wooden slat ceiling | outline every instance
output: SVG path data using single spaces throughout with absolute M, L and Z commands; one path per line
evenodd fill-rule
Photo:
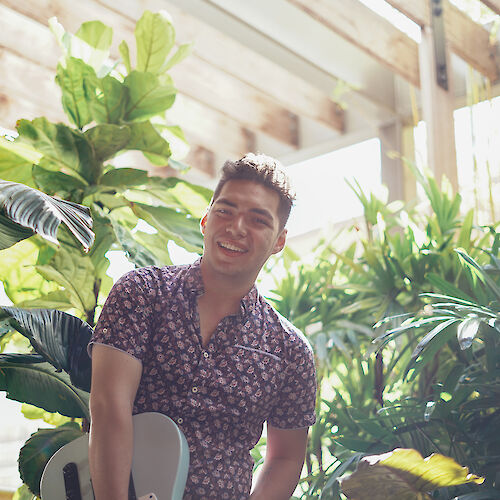
M 118 58 L 117 44 L 124 38 L 133 48 L 133 27 L 143 11 L 166 9 L 173 17 L 179 43 L 194 41 L 194 53 L 171 71 L 179 92 L 175 105 L 167 114 L 168 121 L 182 126 L 192 147 L 189 159 L 195 168 L 211 176 L 220 162 L 258 149 L 281 158 L 323 142 L 335 145 L 347 134 L 359 135 L 361 129 L 375 130 L 389 120 L 407 113 L 410 91 L 403 99 L 397 90 L 402 84 L 419 88 L 418 43 L 357 0 L 240 0 L 71 0 L 0 0 L 0 126 L 13 129 L 17 119 L 44 115 L 53 120 L 63 120 L 59 90 L 53 80 L 60 51 L 47 26 L 49 17 L 56 16 L 66 29 L 74 32 L 83 21 L 98 19 L 114 28 L 113 57 Z M 445 27 L 450 48 L 459 58 L 495 83 L 498 78 L 498 43 L 491 44 L 488 31 L 445 0 Z M 429 0 L 387 0 L 391 4 L 420 26 L 429 25 Z M 499 14 L 500 0 L 484 0 L 484 4 Z M 338 95 L 345 109 L 332 99 L 341 88 L 351 89 Z

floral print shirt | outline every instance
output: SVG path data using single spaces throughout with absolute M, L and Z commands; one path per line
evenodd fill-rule
M 314 424 L 316 380 L 312 350 L 302 334 L 265 301 L 254 286 L 242 300 L 239 313 L 222 319 L 207 345 L 202 346 L 196 298 L 204 292 L 199 260 L 191 265 L 141 268 L 126 274 L 112 287 L 90 343 L 101 343 L 120 349 L 141 361 L 143 370 L 133 410 L 133 414 L 152 411 L 164 413 L 174 420 L 186 436 L 190 452 L 190 466 L 184 499 L 247 499 L 251 488 L 253 464 L 250 452 L 260 438 L 264 422 L 282 429 L 302 428 Z

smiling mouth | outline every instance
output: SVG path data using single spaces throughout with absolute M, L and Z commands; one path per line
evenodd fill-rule
M 217 245 L 221 248 L 225 250 L 229 250 L 229 251 L 237 253 L 246 253 L 247 251 L 248 250 L 239 247 L 227 242 L 218 242 Z

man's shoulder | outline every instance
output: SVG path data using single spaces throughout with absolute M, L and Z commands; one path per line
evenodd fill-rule
M 146 288 L 155 287 L 158 283 L 171 281 L 182 278 L 182 275 L 185 274 L 190 266 L 188 265 L 175 265 L 159 266 L 153 265 L 134 269 L 124 274 L 118 281 L 118 283 L 135 283 L 138 285 Z
M 292 348 L 294 350 L 304 350 L 312 354 L 312 348 L 308 340 L 300 329 L 299 329 L 290 321 L 275 309 L 266 299 L 262 297 L 261 306 L 267 323 L 271 325 L 274 332 L 282 337 L 288 348 Z

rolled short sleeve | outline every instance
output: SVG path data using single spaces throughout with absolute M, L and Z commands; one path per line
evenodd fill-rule
M 315 408 L 316 398 L 316 373 L 313 354 L 311 348 L 305 339 L 300 338 L 293 347 L 286 367 L 283 373 L 283 385 L 281 389 L 279 398 L 273 406 L 272 413 L 267 421 L 273 426 L 284 429 L 302 428 L 313 425 L 316 420 Z
M 121 277 L 114 285 L 105 303 L 88 347 L 90 355 L 93 344 L 104 344 L 123 351 L 142 361 L 146 352 L 146 347 L 150 332 L 150 321 L 153 309 L 147 292 L 148 288 L 143 269 L 141 275 L 138 270 L 133 270 Z

